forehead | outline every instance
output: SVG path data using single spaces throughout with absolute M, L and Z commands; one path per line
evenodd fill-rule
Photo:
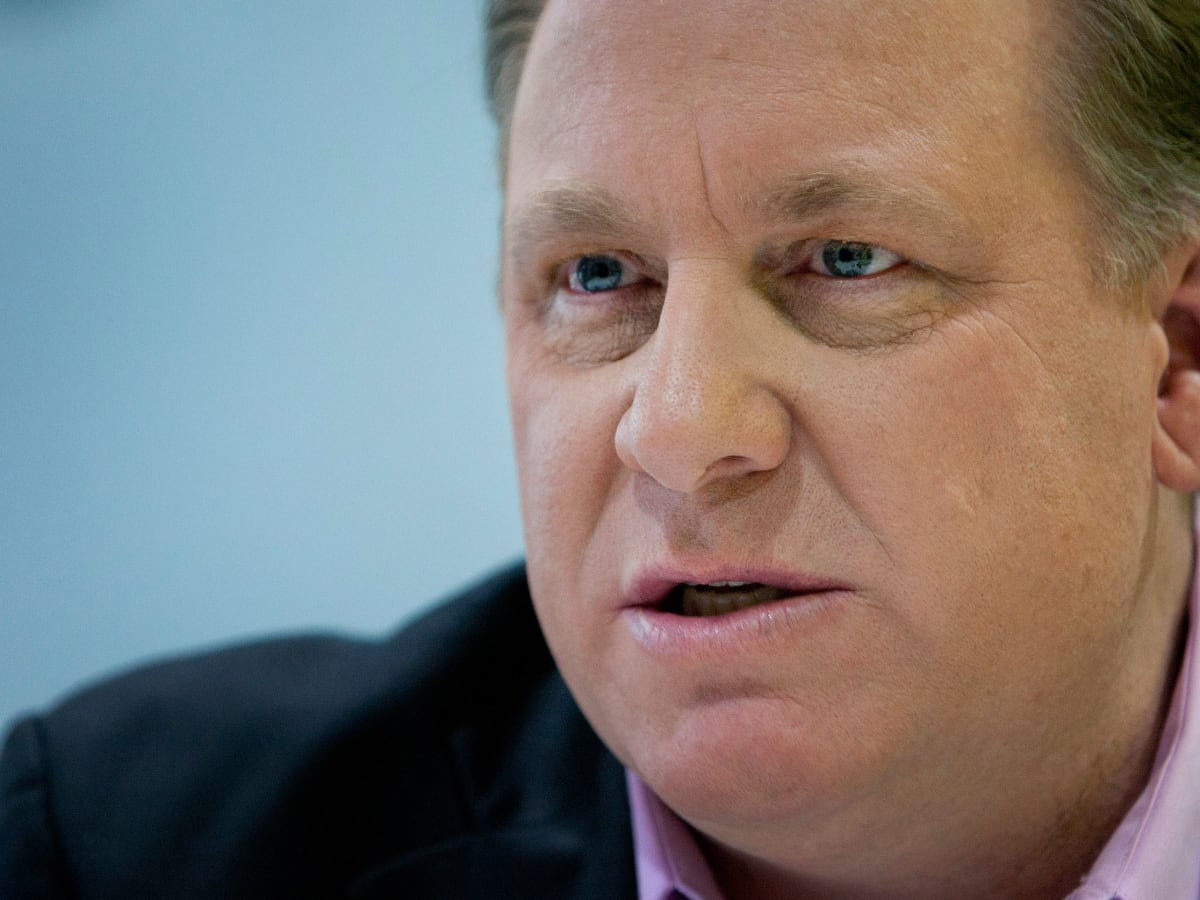
M 930 77 L 945 87 L 954 86 L 946 78 L 1035 44 L 1047 18 L 1047 3 L 1030 0 L 678 0 L 548 0 L 538 25 L 542 60 L 562 74 L 582 73 L 595 82 L 619 81 L 635 72 L 710 77 L 723 84 L 733 96 L 745 92 L 727 76 L 789 72 L 800 61 L 814 76 L 852 62 L 867 79 L 876 79 L 880 88 L 899 89 L 895 75 L 914 76 L 913 60 L 922 60 Z M 629 60 L 637 60 L 635 71 L 630 72 Z
M 717 218 L 744 215 L 781 177 L 867 172 L 882 180 L 910 181 L 909 191 L 926 191 L 938 180 L 937 168 L 973 170 L 977 180 L 991 182 L 993 199 L 1004 206 L 1004 178 L 1020 167 L 1023 155 L 1045 151 L 1036 93 L 1041 88 L 1038 60 L 1048 45 L 1049 13 L 1033 0 L 549 0 L 526 61 L 513 119 L 508 187 L 510 201 L 542 184 L 587 181 L 624 193 L 632 185 L 656 184 L 668 164 L 675 172 L 675 192 L 700 193 Z M 943 179 L 939 189 L 973 195 L 956 199 L 972 205 L 989 186 Z M 651 218 L 673 200 L 640 192 Z M 682 172 L 694 172 L 697 191 L 681 191 Z

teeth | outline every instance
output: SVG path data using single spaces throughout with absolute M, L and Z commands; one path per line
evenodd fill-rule
M 781 598 L 785 594 L 782 590 L 765 585 L 746 582 L 715 582 L 708 584 L 685 584 L 680 590 L 678 611 L 687 616 L 712 616 L 725 614 Z

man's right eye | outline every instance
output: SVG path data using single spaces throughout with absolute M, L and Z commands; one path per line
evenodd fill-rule
M 620 259 L 610 255 L 591 255 L 580 257 L 568 264 L 568 290 L 580 293 L 593 294 L 616 290 L 632 283 L 633 279 L 626 274 L 626 268 Z

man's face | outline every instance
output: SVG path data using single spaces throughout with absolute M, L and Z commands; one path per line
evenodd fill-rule
M 507 180 L 503 290 L 510 385 L 531 585 L 539 618 L 564 676 L 601 737 L 679 812 L 711 833 L 775 822 L 863 821 L 905 797 L 950 795 L 974 803 L 996 773 L 1089 764 L 1109 732 L 1127 733 L 1144 710 L 1145 653 L 1163 609 L 1143 601 L 1155 551 L 1151 439 L 1165 343 L 1155 323 L 1097 290 L 1088 268 L 1093 239 L 1074 175 L 1058 154 L 1037 105 L 1049 27 L 1038 3 L 717 0 L 705 3 L 550 0 L 530 52 L 516 107 Z M 754 581 L 768 587 L 683 585 Z

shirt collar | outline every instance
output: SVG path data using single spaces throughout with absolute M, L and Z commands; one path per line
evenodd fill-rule
M 635 850 L 635 860 L 639 900 L 671 900 L 678 896 L 690 900 L 724 900 L 711 871 L 688 827 L 663 804 L 635 773 L 627 769 L 626 776 L 632 821 Z

